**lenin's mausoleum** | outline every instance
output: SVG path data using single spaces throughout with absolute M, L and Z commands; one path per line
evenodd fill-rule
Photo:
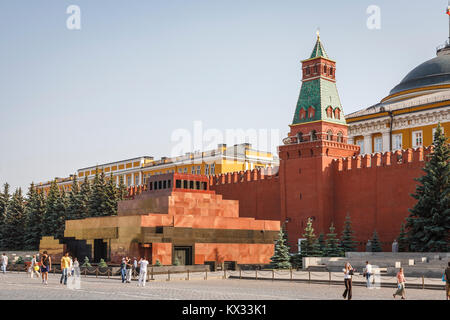
M 432 133 L 440 121 L 447 137 L 450 130 L 450 47 L 439 48 L 437 57 L 417 67 L 379 104 L 345 117 L 336 86 L 336 62 L 329 58 L 318 35 L 311 57 L 302 62 L 302 84 L 289 134 L 279 149 L 279 167 L 223 173 L 219 175 L 204 175 L 172 173 L 150 176 L 144 185 L 130 187 L 130 200 L 120 201 L 117 216 L 89 218 L 81 220 L 66 221 L 64 244 L 49 238 L 42 238 L 40 248 L 56 255 L 68 249 L 78 258 L 88 256 L 96 260 L 100 257 L 117 262 L 123 256 L 147 256 L 153 264 L 157 259 L 163 264 L 172 264 L 176 259 L 183 264 L 203 264 L 208 261 L 234 261 L 239 264 L 268 264 L 274 251 L 274 242 L 281 225 L 286 227 L 292 252 L 296 251 L 308 218 L 312 218 L 316 235 L 328 232 L 331 222 L 335 225 L 337 233 L 341 233 L 346 215 L 350 215 L 353 228 L 361 250 L 376 229 L 385 251 L 390 251 L 392 241 L 397 238 L 401 226 L 416 201 L 409 195 L 415 192 L 416 184 L 414 179 L 422 175 L 426 156 L 432 151 L 430 147 Z

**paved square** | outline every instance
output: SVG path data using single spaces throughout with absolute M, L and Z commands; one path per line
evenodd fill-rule
M 0 300 L 24 299 L 29 300 L 77 300 L 81 299 L 96 300 L 132 299 L 181 300 L 273 300 L 280 299 L 284 300 L 299 299 L 309 300 L 314 299 L 322 300 L 327 299 L 337 299 L 342 300 L 344 286 L 320 284 L 311 284 L 294 282 L 257 280 L 222 279 L 194 280 L 155 281 L 147 282 L 147 287 L 137 287 L 137 280 L 129 284 L 122 284 L 119 278 L 81 277 L 81 289 L 72 290 L 59 283 L 59 275 L 50 274 L 48 285 L 43 285 L 41 280 L 36 278 L 31 279 L 24 273 L 7 273 L 6 275 L 0 274 Z M 393 288 L 369 289 L 356 285 L 353 289 L 353 300 L 392 300 Z M 430 300 L 445 300 L 445 290 L 407 289 L 407 299 Z

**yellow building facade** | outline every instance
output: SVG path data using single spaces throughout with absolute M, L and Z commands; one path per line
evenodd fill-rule
M 379 103 L 366 109 L 355 112 L 345 116 L 349 127 L 349 142 L 361 146 L 361 154 L 391 151 L 432 145 L 433 136 L 438 123 L 442 126 L 445 135 L 449 138 L 450 130 L 450 44 L 446 45 L 438 49 L 436 57 L 423 63 L 414 69 L 395 87 L 391 90 L 390 94 Z
M 144 185 L 149 176 L 171 173 L 181 173 L 209 175 L 271 167 L 275 167 L 279 165 L 279 159 L 269 152 L 265 152 L 253 149 L 251 144 L 245 143 L 228 147 L 224 144 L 218 145 L 217 149 L 203 152 L 194 152 L 173 158 L 163 157 L 157 160 L 149 156 L 144 156 L 83 168 L 79 169 L 73 174 L 65 178 L 55 178 L 60 190 L 70 191 L 75 175 L 80 183 L 87 177 L 89 181 L 93 180 L 97 169 L 105 174 L 106 179 L 110 179 L 111 175 L 118 186 L 121 176 L 126 187 Z M 52 180 L 37 184 L 37 188 L 47 193 L 49 191 Z

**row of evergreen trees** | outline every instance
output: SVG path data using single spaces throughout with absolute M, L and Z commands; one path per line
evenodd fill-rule
M 111 175 L 110 179 L 105 179 L 105 175 L 97 170 L 92 184 L 85 178 L 83 183 L 79 184 L 75 175 L 72 183 L 71 191 L 66 193 L 64 189 L 59 190 L 56 180 L 52 182 L 49 191 L 45 197 L 32 183 L 25 198 L 22 194 L 22 189 L 18 188 L 11 196 L 9 184 L 5 183 L 0 194 L 0 249 L 5 250 L 37 250 L 42 236 L 52 236 L 61 240 L 64 236 L 65 220 L 81 219 L 89 217 L 117 215 L 117 204 L 119 200 L 123 200 L 127 193 L 127 189 L 122 178 L 117 188 Z
M 281 227 L 275 246 L 274 256 L 271 259 L 271 265 L 275 268 L 280 269 L 294 267 L 301 267 L 303 257 L 339 257 L 344 256 L 345 252 L 357 251 L 358 242 L 355 240 L 355 236 L 351 224 L 351 217 L 347 213 L 341 237 L 339 240 L 333 222 L 326 237 L 322 232 L 317 238 L 312 225 L 312 220 L 308 219 L 303 235 L 304 239 L 301 243 L 300 252 L 292 255 L 289 252 L 289 247 L 287 244 L 287 234 Z M 371 252 L 381 252 L 382 250 L 378 235 L 375 230 L 371 242 Z

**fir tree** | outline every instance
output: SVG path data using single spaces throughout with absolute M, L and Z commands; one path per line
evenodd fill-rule
M 128 195 L 128 191 L 127 187 L 124 183 L 124 180 L 122 175 L 121 174 L 119 178 L 118 195 L 118 200 L 120 201 L 125 200 L 126 196 Z
M 28 250 L 36 250 L 39 248 L 39 244 L 41 237 L 41 226 L 43 217 L 45 213 L 45 200 L 43 194 L 43 192 L 39 193 L 34 186 L 33 182 L 29 189 L 28 196 L 28 200 L 25 207 L 26 216 L 27 216 L 25 236 L 25 244 Z
M 46 200 L 46 208 L 42 223 L 41 236 L 55 236 L 57 232 L 58 224 L 58 219 L 59 215 L 57 206 L 58 204 L 58 199 L 60 196 L 59 190 L 57 185 L 56 178 L 51 184 Z
M 271 258 L 271 265 L 273 268 L 280 269 L 286 269 L 291 267 L 290 259 L 289 248 L 286 244 L 286 242 L 282 228 L 280 228 L 280 229 L 277 240 L 276 239 L 274 254 Z
M 79 218 L 81 219 L 89 217 L 89 200 L 91 196 L 91 187 L 87 176 L 86 176 L 83 183 L 81 185 L 79 194 L 80 208 Z
M 308 217 L 307 225 L 305 228 L 303 236 L 305 239 L 301 244 L 301 253 L 302 257 L 310 257 L 319 256 L 321 255 L 319 243 L 316 238 L 314 231 L 314 229 L 312 226 L 312 219 Z
M 111 174 L 110 178 L 108 181 L 106 185 L 106 201 L 105 206 L 106 214 L 104 214 L 110 216 L 114 215 L 117 215 L 118 193 L 115 183 L 114 182 L 114 181 L 112 173 Z
M 408 251 L 409 245 L 407 237 L 407 234 L 405 230 L 405 224 L 403 223 L 402 222 L 399 237 L 397 238 L 398 246 L 398 251 L 400 252 L 404 252 Z
M 411 196 L 417 200 L 416 206 L 409 210 L 410 214 L 407 220 L 408 240 L 411 251 L 422 252 L 426 251 L 437 252 L 448 252 L 450 239 L 450 149 L 439 123 L 437 129 L 434 135 L 433 145 L 434 149 L 425 165 L 423 169 L 425 173 L 422 177 L 415 179 L 418 183 L 416 189 L 416 193 Z
M 9 193 L 9 184 L 5 183 L 3 187 L 3 191 L 0 195 L 0 248 L 6 248 L 6 244 L 8 244 L 4 240 L 7 235 L 7 234 L 3 232 L 5 226 L 7 214 L 7 209 L 9 204 L 10 198 L 11 197 Z
M 379 237 L 375 229 L 373 235 L 373 236 L 371 240 L 371 248 L 372 252 L 382 252 L 382 247 L 380 242 Z
M 58 196 L 56 203 L 56 208 L 55 208 L 57 215 L 55 222 L 55 230 L 54 235 L 55 239 L 64 239 L 65 222 L 67 218 L 66 214 L 67 206 L 67 198 L 64 189 L 62 189 Z
M 73 179 L 71 188 L 70 192 L 68 196 L 67 205 L 67 209 L 66 211 L 68 220 L 74 220 L 79 219 L 83 217 L 83 205 L 82 198 L 80 194 L 80 190 L 78 184 L 77 176 L 75 175 Z
M 318 250 L 320 251 L 321 255 L 324 255 L 326 251 L 326 244 L 325 237 L 323 233 L 320 233 L 318 239 L 317 238 L 318 244 Z
M 5 224 L 4 232 L 5 248 L 11 250 L 24 250 L 24 243 L 25 225 L 26 219 L 24 201 L 21 190 L 22 189 L 18 188 L 13 195 L 11 201 L 9 202 Z
M 342 233 L 341 242 L 341 246 L 344 253 L 347 252 L 352 252 L 357 251 L 357 242 L 353 239 L 355 238 L 353 228 L 352 230 L 351 223 L 351 219 L 349 214 L 348 213 L 345 219 L 344 226 L 344 228 Z
M 330 257 L 339 257 L 343 255 L 343 252 L 340 244 L 340 240 L 337 237 L 337 233 L 335 233 L 335 228 L 332 222 L 331 225 L 329 229 L 329 233 L 327 235 L 326 243 L 325 256 Z
M 107 197 L 106 188 L 104 178 L 104 173 L 99 174 L 99 171 L 97 167 L 92 187 L 91 194 L 89 201 L 89 216 L 94 217 L 105 216 L 107 213 L 106 207 Z

